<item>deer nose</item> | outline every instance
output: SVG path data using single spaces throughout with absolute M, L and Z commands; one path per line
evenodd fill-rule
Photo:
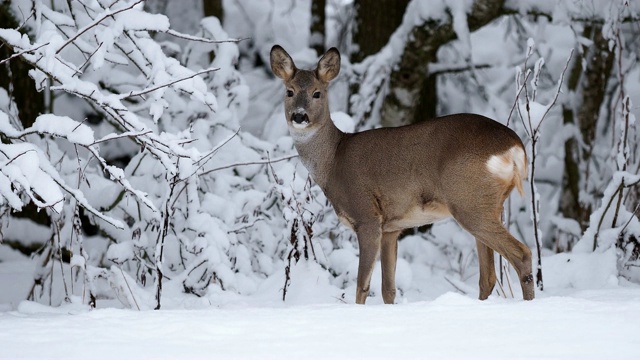
M 297 112 L 292 114 L 292 122 L 294 122 L 298 124 L 303 124 L 301 123 L 309 122 L 308 115 L 305 113 L 301 113 Z

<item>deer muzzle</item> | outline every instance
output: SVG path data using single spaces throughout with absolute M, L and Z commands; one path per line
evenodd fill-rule
M 309 121 L 308 115 L 306 113 L 298 112 L 294 112 L 291 117 L 291 121 L 295 124 L 299 124 L 300 125 L 308 123 Z

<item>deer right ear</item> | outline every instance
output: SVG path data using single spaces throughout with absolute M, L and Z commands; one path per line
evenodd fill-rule
M 289 80 L 294 74 L 296 69 L 295 65 L 293 61 L 289 55 L 282 47 L 278 45 L 274 45 L 271 50 L 270 54 L 270 58 L 271 68 L 274 75 L 280 78 L 285 81 Z

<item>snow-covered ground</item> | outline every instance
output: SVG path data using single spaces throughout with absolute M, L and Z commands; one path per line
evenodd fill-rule
M 532 302 L 494 297 L 482 302 L 467 296 L 449 292 L 433 300 L 393 305 L 364 305 L 343 304 L 261 307 L 239 304 L 195 310 L 138 311 L 114 309 L 87 310 L 81 307 L 67 306 L 52 308 L 29 302 L 22 302 L 16 311 L 0 312 L 0 359 L 32 358 L 65 359 L 318 359 L 451 359 L 458 358 L 481 359 L 545 358 L 558 359 L 638 359 L 640 344 L 636 336 L 640 322 L 640 288 L 618 288 L 604 290 L 579 291 L 563 296 L 542 296 Z
M 545 257 L 547 291 L 537 293 L 535 301 L 522 301 L 518 285 L 514 284 L 515 299 L 501 297 L 495 294 L 486 301 L 477 301 L 477 277 L 451 285 L 439 275 L 413 277 L 410 289 L 400 296 L 396 305 L 382 305 L 378 295 L 369 299 L 366 306 L 354 305 L 350 288 L 342 298 L 333 286 L 312 281 L 319 270 L 313 266 L 294 268 L 294 280 L 286 304 L 280 300 L 280 278 L 269 279 L 259 293 L 247 296 L 212 290 L 203 298 L 187 295 L 168 297 L 161 311 L 123 309 L 117 300 L 98 299 L 98 309 L 90 310 L 75 297 L 72 304 L 53 307 L 22 300 L 29 289 L 33 268 L 33 262 L 18 258 L 0 264 L 0 359 L 44 358 L 49 359 L 308 359 L 503 359 L 526 358 L 567 359 L 638 359 L 640 343 L 635 336 L 640 328 L 640 287 L 615 276 L 604 264 L 605 254 L 562 254 Z M 373 288 L 379 287 L 374 276 Z

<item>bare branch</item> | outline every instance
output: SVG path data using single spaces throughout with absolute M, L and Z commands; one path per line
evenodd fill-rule
M 556 92 L 554 98 L 550 104 L 548 105 L 546 110 L 542 117 L 541 121 L 540 122 L 536 128 L 536 132 L 537 132 L 542 122 L 543 122 L 550 110 L 555 104 L 558 98 L 562 88 L 562 83 L 563 85 L 564 81 L 565 74 L 568 68 L 574 52 L 574 49 L 572 48 L 565 64 L 565 66 L 562 72 L 561 73 Z
M 19 57 L 26 53 L 33 52 L 45 46 L 49 45 L 49 42 L 47 42 L 36 47 L 24 50 L 17 53 L 15 53 L 9 57 L 1 61 L 0 60 L 0 65 L 4 64 L 4 63 L 9 61 L 17 57 Z
M 222 170 L 234 167 L 242 166 L 255 165 L 262 165 L 274 163 L 289 160 L 297 157 L 300 155 L 294 154 L 295 155 L 290 155 L 279 158 L 273 159 L 266 159 L 258 161 L 249 162 L 241 163 L 236 163 L 223 166 L 208 170 L 199 174 L 199 176 L 203 176 L 213 172 Z
M 527 82 L 531 72 L 527 71 L 526 75 L 525 76 L 524 82 L 520 87 L 516 94 L 515 100 L 510 111 L 507 121 L 506 125 L 509 126 L 510 120 L 512 118 L 513 112 L 516 107 L 518 103 L 518 100 L 522 91 L 524 88 L 524 84 Z M 525 126 L 525 130 L 527 130 Z
M 152 202 L 147 198 L 147 194 L 141 191 L 134 189 L 129 182 L 124 176 L 113 171 L 113 167 L 107 164 L 105 159 L 100 156 L 96 148 L 92 146 L 84 147 L 91 152 L 93 156 L 97 159 L 101 166 L 104 172 L 106 172 L 127 191 L 129 192 L 139 199 L 148 208 L 155 213 L 158 213 L 158 211 Z M 118 168 L 119 171 L 123 171 L 122 170 Z
M 109 134 L 100 139 L 93 142 L 92 146 L 100 143 L 108 141 L 127 137 L 130 138 L 142 136 L 152 133 L 151 129 L 146 131 L 138 132 L 131 132 L 131 131 L 120 133 L 122 134 L 114 134 L 116 133 Z
M 44 172 L 48 174 L 53 180 L 57 184 L 65 191 L 71 195 L 78 203 L 82 207 L 89 212 L 95 216 L 110 224 L 118 229 L 124 229 L 124 225 L 118 220 L 110 217 L 104 214 L 96 209 L 91 205 L 88 202 L 81 191 L 70 187 L 55 173 L 48 171 L 48 169 L 41 168 Z
M 428 68 L 428 74 L 429 76 L 446 74 L 450 74 L 464 72 L 473 70 L 478 69 L 484 69 L 496 66 L 492 64 L 468 64 L 470 63 L 453 64 L 431 63 Z
M 117 98 L 124 99 L 136 96 L 140 96 L 145 94 L 150 93 L 159 89 L 170 86 L 179 82 L 187 80 L 203 74 L 211 72 L 220 70 L 220 68 L 209 68 L 197 72 L 191 75 L 163 84 L 159 85 L 149 88 L 138 91 L 132 91 L 127 94 L 122 94 Z

